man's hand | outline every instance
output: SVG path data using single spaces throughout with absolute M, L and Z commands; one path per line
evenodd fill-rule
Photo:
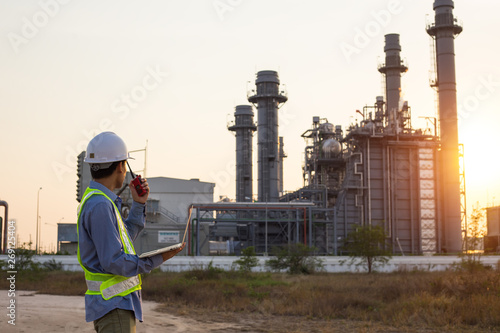
M 183 250 L 186 244 L 187 243 L 183 243 L 181 247 L 178 249 L 170 251 L 163 253 L 162 252 L 163 261 L 166 261 L 170 259 Z
M 132 184 L 132 180 L 129 184 L 129 187 L 134 201 L 139 202 L 137 203 L 145 204 L 148 198 L 149 194 L 149 188 L 147 180 L 144 177 L 142 180 L 142 187 L 145 192 L 146 190 L 146 194 L 142 195 L 144 196 L 139 196 L 135 188 Z

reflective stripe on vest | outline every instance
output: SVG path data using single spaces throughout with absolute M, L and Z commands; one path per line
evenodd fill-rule
M 85 273 L 85 277 L 88 289 L 86 294 L 93 295 L 100 295 L 106 300 L 116 296 L 125 296 L 137 290 L 141 290 L 141 280 L 140 275 L 132 277 L 127 277 L 111 274 L 95 273 L 88 271 L 86 267 L 82 264 L 80 254 L 80 248 L 78 244 L 78 249 L 77 253 L 79 262 Z M 136 254 L 132 243 L 129 237 L 118 209 L 115 204 L 106 194 L 99 190 L 87 188 L 78 208 L 78 213 L 77 234 L 79 231 L 80 217 L 83 206 L 88 199 L 93 195 L 102 195 L 105 197 L 112 203 L 114 210 L 119 230 L 120 237 L 125 253 L 130 254 Z
M 96 281 L 86 280 L 88 290 L 96 292 L 101 292 L 104 299 L 109 299 L 140 284 L 140 280 L 138 276 L 134 276 L 110 286 L 106 288 L 101 290 L 101 287 L 104 281 Z

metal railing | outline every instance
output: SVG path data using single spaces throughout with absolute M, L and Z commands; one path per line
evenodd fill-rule
M 157 207 L 153 207 L 153 205 L 147 207 L 147 213 L 150 214 L 159 214 L 167 218 L 173 222 L 177 224 L 181 224 L 181 220 L 180 217 L 173 213 L 159 204 Z

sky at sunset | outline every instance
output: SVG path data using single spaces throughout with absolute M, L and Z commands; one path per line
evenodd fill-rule
M 142 1 L 22 0 L 16 1 L 0 0 L 0 199 L 9 202 L 9 218 L 15 219 L 21 243 L 35 239 L 37 196 L 40 186 L 40 211 L 42 230 L 42 245 L 47 251 L 56 247 L 57 222 L 76 223 L 76 158 L 94 135 L 104 130 L 113 130 L 125 140 L 130 150 L 143 149 L 148 141 L 147 175 L 188 179 L 193 178 L 216 183 L 214 200 L 220 195 L 235 196 L 235 138 L 227 129 L 236 105 L 247 104 L 247 90 L 252 89 L 258 70 L 276 70 L 290 97 L 280 112 L 280 136 L 284 136 L 286 154 L 283 188 L 293 190 L 302 186 L 302 166 L 305 143 L 300 135 L 311 126 L 313 116 L 319 116 L 344 127 L 358 119 L 355 110 L 375 103 L 375 97 L 382 94 L 382 78 L 376 67 L 384 58 L 384 34 L 398 33 L 409 71 L 402 77 L 402 94 L 412 108 L 412 125 L 417 128 L 427 126 L 423 117 L 436 117 L 435 93 L 429 85 L 430 41 L 425 29 L 426 23 L 433 21 L 433 0 L 371 0 L 349 1 L 327 0 L 156 0 Z M 500 143 L 500 71 L 499 60 L 500 2 L 492 0 L 456 0 L 454 13 L 465 28 L 455 41 L 460 140 L 465 146 L 468 209 L 476 201 L 483 207 L 500 203 L 500 154 L 497 150 Z M 143 170 L 144 156 L 137 152 L 131 166 L 136 170 Z M 254 169 L 256 165 L 256 142 L 254 148 Z

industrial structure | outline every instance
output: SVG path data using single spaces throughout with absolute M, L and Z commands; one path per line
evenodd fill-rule
M 457 101 L 456 90 L 454 39 L 463 29 L 453 14 L 454 2 L 450 0 L 434 0 L 435 22 L 427 26 L 427 33 L 435 39 L 436 66 L 437 74 L 434 84 L 437 90 L 439 103 L 440 155 L 441 163 L 439 173 L 442 177 L 442 212 L 444 240 L 446 249 L 452 252 L 460 251 L 462 247 L 462 239 L 460 195 L 459 157 L 458 134 Z
M 236 141 L 236 163 L 237 167 L 236 174 L 236 200 L 239 202 L 251 202 L 253 197 L 253 188 L 252 153 L 253 152 L 252 145 L 253 131 L 254 133 L 257 129 L 254 123 L 252 106 L 248 105 L 240 105 L 235 107 L 235 121 L 227 128 L 231 131 L 235 131 Z
M 196 223 L 209 225 L 212 240 L 238 242 L 238 247 L 255 246 L 257 253 L 267 253 L 270 247 L 300 242 L 315 247 L 317 254 L 343 254 L 344 239 L 359 225 L 382 226 L 387 236 L 387 243 L 394 253 L 412 254 L 456 253 L 462 251 L 462 233 L 466 228 L 462 223 L 461 196 L 454 54 L 454 38 L 463 30 L 453 15 L 453 0 L 434 0 L 435 22 L 427 25 L 427 32 L 433 38 L 436 72 L 430 83 L 437 91 L 439 103 L 439 119 L 423 130 L 412 128 L 410 104 L 401 99 L 401 74 L 409 70 L 401 55 L 401 46 L 398 34 L 386 34 L 385 39 L 385 60 L 377 69 L 385 78 L 385 96 L 377 96 L 374 103 L 357 112 L 362 115 L 362 120 L 345 128 L 318 116 L 313 117 L 312 126 L 301 135 L 306 141 L 303 171 L 304 187 L 291 192 L 283 192 L 283 141 L 278 132 L 278 108 L 289 98 L 279 86 L 278 72 L 268 70 L 257 72 L 256 87 L 247 97 L 258 109 L 257 143 L 258 147 L 258 203 L 247 202 L 251 191 L 251 173 L 248 169 L 252 151 L 249 143 L 254 130 L 250 106 L 245 108 L 246 123 L 242 126 L 242 106 L 237 107 L 236 123 L 227 129 L 237 132 L 237 162 L 236 203 L 194 204 L 197 210 Z M 195 231 L 193 242 L 198 242 Z
M 487 207 L 486 209 L 487 229 L 487 233 L 484 237 L 484 251 L 489 253 L 493 252 L 500 253 L 500 206 L 495 206 L 493 207 Z
M 237 105 L 234 114 L 235 120 L 228 125 L 228 131 L 234 132 L 236 140 L 236 202 L 213 202 L 213 184 L 194 179 L 187 181 L 160 177 L 148 179 L 151 191 L 147 209 L 148 226 L 138 238 L 136 247 L 140 253 L 179 241 L 189 211 L 193 212 L 189 228 L 187 254 L 199 255 L 231 253 L 239 254 L 245 247 L 254 246 L 258 254 L 268 254 L 273 247 L 298 243 L 315 247 L 317 255 L 345 255 L 345 239 L 359 226 L 380 226 L 385 230 L 387 246 L 396 254 L 415 254 L 456 253 L 463 250 L 462 235 L 467 229 L 460 197 L 465 191 L 461 185 L 465 175 L 460 172 L 457 115 L 454 39 L 462 30 L 453 14 L 454 4 L 452 0 L 434 0 L 435 21 L 427 25 L 427 32 L 433 40 L 434 69 L 431 84 L 438 94 L 439 119 L 430 120 L 431 125 L 423 129 L 413 128 L 410 104 L 401 98 L 401 75 L 409 70 L 401 55 L 402 48 L 399 34 L 385 34 L 385 60 L 377 68 L 384 77 L 385 96 L 376 96 L 374 103 L 356 111 L 363 118 L 345 128 L 315 114 L 310 128 L 301 134 L 306 143 L 304 150 L 303 187 L 293 191 L 284 191 L 284 141 L 278 130 L 278 110 L 289 99 L 276 71 L 266 70 L 257 72 L 254 89 L 246 93 L 250 105 Z M 253 135 L 257 130 L 257 200 L 253 200 Z M 80 176 L 76 193 L 79 199 L 85 187 L 85 176 Z M 130 195 L 125 192 L 122 214 L 126 215 Z M 498 242 L 498 230 L 493 225 L 491 237 Z M 253 107 L 257 108 L 257 126 L 254 122 Z M 84 174 L 80 162 L 78 172 Z
M 0 200 L 0 206 L 4 206 L 4 216 L 3 220 L 0 216 L 0 253 L 6 253 L 7 248 L 8 230 L 9 221 L 8 218 L 8 204 L 5 200 Z M 2 225 L 2 219 L 4 223 Z M 3 227 L 3 231 L 2 233 L 2 229 Z
M 262 202 L 277 202 L 279 199 L 279 190 L 281 179 L 279 179 L 281 165 L 282 163 L 279 146 L 280 144 L 278 133 L 278 110 L 281 105 L 287 101 L 286 92 L 280 88 L 280 83 L 277 72 L 266 70 L 257 73 L 256 86 L 256 90 L 252 90 L 248 97 L 249 102 L 256 104 L 258 112 L 257 139 L 258 151 L 258 200 Z

